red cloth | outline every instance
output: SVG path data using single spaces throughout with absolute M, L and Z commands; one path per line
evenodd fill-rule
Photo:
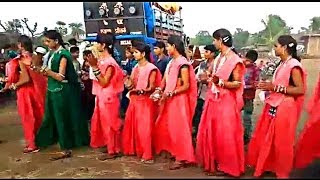
M 244 156 L 243 129 L 240 112 L 243 102 L 242 98 L 243 86 L 240 86 L 237 90 L 233 90 L 217 87 L 219 91 L 219 94 L 214 93 L 210 88 L 208 91 L 200 123 L 197 138 L 196 153 L 198 162 L 207 172 L 214 172 L 216 169 L 237 177 L 241 175 L 244 171 Z M 240 63 L 242 68 L 241 80 L 243 83 L 244 73 L 244 66 L 241 59 L 236 54 L 227 60 L 216 73 L 218 77 L 224 80 L 228 80 L 236 65 Z M 215 167 L 217 163 L 218 167 Z
M 182 65 L 189 65 L 190 83 L 190 87 L 186 92 L 176 95 L 171 98 L 167 99 L 165 103 L 162 106 L 154 128 L 154 145 L 156 153 L 160 153 L 163 149 L 167 151 L 179 161 L 195 162 L 194 151 L 192 141 L 192 119 L 195 111 L 197 96 L 197 89 L 196 80 L 193 68 L 189 63 L 184 57 L 180 56 L 179 58 L 173 59 L 165 76 L 166 80 L 166 86 L 164 92 L 173 92 L 179 85 L 178 76 Z
M 19 72 L 19 60 L 25 62 L 26 68 L 30 78 L 30 80 L 28 83 L 21 86 L 17 89 L 17 102 L 18 112 L 20 116 L 24 132 L 24 135 L 27 147 L 34 148 L 36 147 L 35 142 L 35 136 L 42 122 L 43 117 L 45 108 L 45 101 L 47 86 L 47 81 L 45 77 L 31 70 L 29 65 L 27 65 L 31 63 L 31 57 L 26 55 L 24 56 L 20 56 L 15 59 L 11 61 L 9 79 L 10 79 L 10 83 L 14 83 L 18 82 L 20 73 Z
M 156 116 L 156 105 L 151 98 L 150 100 L 149 94 L 144 95 L 130 95 L 130 103 L 127 110 L 126 115 L 123 131 L 122 138 L 122 147 L 124 155 L 136 155 L 142 159 L 149 160 L 153 158 L 152 153 L 152 132 Z M 150 75 L 153 70 L 157 72 L 155 84 L 156 87 L 161 84 L 161 74 L 157 67 L 151 63 L 149 63 L 143 67 L 136 66 L 133 70 L 132 76 L 134 83 L 135 89 L 141 90 L 142 89 L 146 89 L 148 85 Z
M 114 69 L 114 74 L 109 83 L 107 87 L 103 87 L 95 80 L 93 80 L 93 87 L 92 91 L 96 96 L 96 100 L 95 107 L 91 122 L 91 138 L 90 147 L 97 148 L 107 146 L 107 150 L 109 154 L 119 153 L 121 148 L 120 139 L 120 130 L 122 122 L 119 116 L 119 111 L 120 105 L 119 94 L 123 89 L 123 81 L 124 75 L 120 67 L 112 57 L 108 57 L 110 58 L 103 59 L 99 61 L 98 65 L 102 75 L 105 75 L 107 68 L 111 65 Z
M 320 110 L 319 112 L 320 106 L 320 77 L 315 88 L 314 93 L 310 101 L 309 102 L 308 110 L 309 114 L 309 119 L 308 119 L 304 128 L 299 137 L 298 144 L 297 142 L 296 149 L 295 164 L 293 165 L 297 168 L 303 168 L 312 163 L 315 159 L 320 157 L 320 143 L 318 143 L 320 140 L 319 131 L 320 133 Z
M 262 113 L 257 123 L 248 147 L 247 159 L 247 163 L 255 168 L 254 176 L 260 176 L 263 172 L 268 171 L 275 172 L 278 178 L 288 178 L 293 165 L 294 155 L 295 134 L 297 125 L 302 107 L 304 96 L 297 97 L 287 96 L 281 93 L 271 92 L 271 93 L 266 100 L 266 104 Z M 277 69 L 272 84 L 288 86 L 292 68 L 296 67 L 300 67 L 302 70 L 304 85 L 306 84 L 306 75 L 300 62 L 295 59 L 292 59 L 281 65 Z M 277 107 L 277 110 L 275 118 L 269 115 L 270 106 Z

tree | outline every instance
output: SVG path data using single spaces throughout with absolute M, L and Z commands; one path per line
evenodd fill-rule
M 25 19 L 21 19 L 21 22 L 23 22 L 25 26 L 30 33 L 32 38 L 34 38 L 36 34 L 35 33 L 37 30 L 38 24 L 36 21 L 34 24 L 32 30 L 28 23 L 29 19 L 27 18 L 23 18 Z
M 237 28 L 236 31 L 233 36 L 233 43 L 236 49 L 237 48 L 241 48 L 246 46 L 248 42 L 250 35 L 251 34 L 247 31 L 243 31 L 243 29 L 239 28 Z
M 59 26 L 54 29 L 56 30 L 62 35 L 60 36 L 65 36 L 68 32 L 66 26 L 65 28 L 66 24 L 66 23 L 62 21 L 58 21 L 57 20 L 56 25 Z
M 213 38 L 208 31 L 200 30 L 196 35 L 196 36 L 193 43 L 195 44 L 193 45 L 207 45 L 212 44 L 213 40 Z
M 265 44 L 269 46 L 269 48 L 272 48 L 272 46 L 277 38 L 282 35 L 285 34 L 290 34 L 292 27 L 288 27 L 285 21 L 279 16 L 270 14 L 265 21 L 263 18 L 261 21 L 264 24 L 265 28 L 264 30 L 260 31 L 258 37 L 260 36 L 262 41 L 261 43 Z
M 8 21 L 3 24 L 0 19 L 0 25 L 5 32 L 12 33 L 18 33 L 20 34 L 22 29 L 23 32 L 24 30 L 20 20 L 18 19 L 13 19 L 12 21 Z
M 320 17 L 312 17 L 314 18 L 310 19 L 311 23 L 309 27 L 309 31 L 313 32 L 314 33 L 319 33 L 320 31 Z
M 82 23 L 70 23 L 69 26 L 70 29 L 71 27 L 71 34 L 74 38 L 79 39 L 79 35 L 85 34 L 85 31 L 82 29 L 83 25 Z

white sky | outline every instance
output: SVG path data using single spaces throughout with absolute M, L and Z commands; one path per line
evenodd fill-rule
M 239 27 L 252 33 L 262 30 L 263 26 L 261 19 L 266 18 L 268 14 L 276 14 L 283 18 L 287 23 L 290 26 L 294 27 L 293 32 L 297 32 L 302 26 L 308 27 L 310 23 L 310 19 L 315 16 L 320 16 L 320 2 L 235 2 L 181 2 L 179 3 L 183 8 L 182 13 L 185 25 L 184 30 L 187 35 L 192 37 L 200 30 L 207 30 L 211 33 L 218 28 L 226 28 L 233 32 Z M 59 20 L 69 23 L 74 22 L 83 22 L 83 13 L 82 2 L 0 2 L 0 20 L 5 21 L 11 20 L 14 18 L 21 18 L 25 17 L 29 18 L 30 23 L 37 21 L 38 23 L 38 32 L 41 32 L 46 25 L 50 29 L 55 27 L 55 22 Z

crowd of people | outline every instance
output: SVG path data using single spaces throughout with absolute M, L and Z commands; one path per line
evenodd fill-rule
M 150 46 L 140 41 L 134 41 L 125 50 L 125 60 L 115 61 L 114 36 L 110 34 L 98 34 L 94 45 L 83 52 L 83 64 L 78 62 L 80 49 L 75 45 L 66 50 L 60 33 L 54 30 L 44 32 L 44 43 L 46 47 L 37 47 L 34 51 L 32 40 L 27 36 L 23 35 L 18 38 L 18 53 L 8 64 L 7 77 L 2 79 L 6 86 L 0 91 L 16 90 L 18 111 L 21 118 L 26 145 L 23 153 L 33 153 L 51 145 L 58 143 L 61 149 L 61 154 L 51 157 L 51 161 L 71 157 L 74 148 L 88 145 L 93 148 L 106 148 L 103 154 L 98 159 L 102 161 L 119 157 L 135 155 L 144 163 L 154 163 L 156 154 L 173 160 L 169 168 L 173 170 L 196 164 L 200 165 L 208 175 L 227 175 L 238 177 L 244 174 L 247 166 L 255 169 L 254 176 L 258 177 L 268 171 L 274 172 L 278 178 L 288 178 L 292 168 L 304 168 L 316 158 L 320 148 L 316 142 L 319 119 L 318 107 L 320 100 L 319 81 L 309 108 L 310 118 L 301 134 L 296 146 L 295 141 L 296 128 L 303 105 L 306 88 L 306 75 L 296 51 L 297 41 L 289 35 L 281 35 L 274 44 L 274 49 L 281 62 L 275 71 L 272 80 L 260 80 L 260 69 L 255 63 L 259 57 L 257 51 L 251 49 L 241 58 L 233 47 L 232 33 L 225 29 L 219 29 L 213 32 L 213 44 L 204 47 L 204 61 L 194 59 L 191 50 L 187 48 L 180 37 L 174 35 L 169 37 L 166 43 L 159 41 L 155 44 L 153 51 L 157 58 L 153 61 Z M 252 132 L 252 117 L 255 96 L 257 88 L 265 92 L 264 108 Z M 121 118 L 121 111 L 125 116 Z

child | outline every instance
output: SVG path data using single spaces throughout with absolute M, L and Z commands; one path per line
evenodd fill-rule
M 244 105 L 242 114 L 244 129 L 245 129 L 244 138 L 244 143 L 246 144 L 249 142 L 251 134 L 252 128 L 252 121 L 251 119 L 254 107 L 253 100 L 254 102 L 255 96 L 256 88 L 254 84 L 255 82 L 259 81 L 259 79 L 260 69 L 256 66 L 254 62 L 258 59 L 258 55 L 257 51 L 253 50 L 250 50 L 246 53 L 244 62 L 246 67 L 245 81 L 244 94 L 243 92 Z

